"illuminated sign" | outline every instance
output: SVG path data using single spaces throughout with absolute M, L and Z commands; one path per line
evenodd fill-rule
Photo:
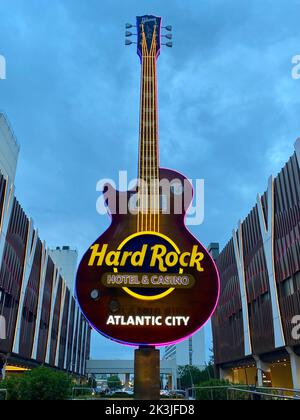
M 112 220 L 111 225 L 105 233 L 96 240 L 86 252 L 79 266 L 76 282 L 76 291 L 78 302 L 84 315 L 93 327 L 101 334 L 120 343 L 138 346 L 163 346 L 183 340 L 197 332 L 211 317 L 218 302 L 220 289 L 218 271 L 212 258 L 208 252 L 187 229 L 185 219 L 193 200 L 194 193 L 192 184 L 184 175 L 169 169 L 164 169 L 159 166 L 158 138 L 157 73 L 156 64 L 162 44 L 161 40 L 162 20 L 159 16 L 137 16 L 137 51 L 142 64 L 139 160 L 138 184 L 128 191 L 119 192 L 109 183 L 105 183 L 103 190 L 103 200 Z M 126 45 L 131 45 L 132 41 L 126 39 Z M 167 39 L 171 40 L 173 35 L 167 34 Z M 171 27 L 167 25 L 166 30 L 170 31 Z M 171 41 L 164 45 L 171 46 Z M 126 36 L 132 36 L 131 31 Z
M 78 299 L 84 313 L 94 328 L 107 337 L 124 344 L 161 346 L 180 341 L 198 331 L 210 318 L 217 304 L 219 293 L 219 282 L 218 273 L 212 258 L 205 248 L 190 235 L 187 246 L 187 235 L 177 237 L 176 241 L 164 234 L 157 232 L 140 232 L 129 235 L 119 243 L 116 237 L 104 238 L 91 246 L 81 262 L 77 277 L 77 289 Z

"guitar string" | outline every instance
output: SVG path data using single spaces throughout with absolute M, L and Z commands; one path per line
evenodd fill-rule
M 154 104 L 154 90 L 155 80 L 153 79 L 154 73 L 154 61 L 156 45 L 156 28 L 155 26 L 151 46 L 150 54 L 151 66 L 151 94 L 149 102 L 150 102 L 149 109 L 151 109 L 150 114 L 151 123 L 150 121 L 151 131 L 150 140 L 151 150 L 150 155 L 151 153 L 150 160 L 151 164 L 149 176 L 150 196 L 151 204 L 150 225 L 152 228 L 152 218 L 153 220 L 153 231 L 156 231 L 156 220 L 155 209 L 153 205 L 155 201 L 155 196 L 154 179 L 153 175 L 155 172 L 155 134 L 154 129 L 155 131 L 154 120 L 155 111 Z
M 148 133 L 146 111 L 148 99 L 147 100 L 148 94 L 147 79 L 148 67 L 148 63 L 147 54 L 145 57 L 145 73 L 144 78 L 145 88 L 144 93 L 145 97 L 144 116 L 144 126 L 145 128 L 143 141 L 144 143 L 144 153 L 143 157 L 144 169 L 143 190 L 144 198 L 144 209 L 143 207 L 144 221 L 143 230 L 146 231 L 147 229 L 147 220 L 148 222 L 147 215 L 147 175 L 148 171 L 147 158 L 147 143 L 146 141 Z
M 148 186 L 149 170 L 149 135 L 150 125 L 149 119 L 147 115 L 147 111 L 149 108 L 149 98 L 150 94 L 149 87 L 150 86 L 149 81 L 149 60 L 148 45 L 145 36 L 145 62 L 146 62 L 144 79 L 145 77 L 145 88 L 144 93 L 145 97 L 144 118 L 145 133 L 143 141 L 145 145 L 144 150 L 145 152 L 143 157 L 144 161 L 145 172 L 144 183 L 143 182 L 144 188 L 144 196 L 145 208 L 143 209 L 145 221 L 143 228 L 143 230 L 148 231 L 148 220 L 149 202 L 148 204 L 149 197 L 148 192 L 149 184 Z
M 156 171 L 156 200 L 157 222 L 157 231 L 160 232 L 160 184 L 159 163 L 159 154 L 158 141 L 159 137 L 158 136 L 159 130 L 158 109 L 158 89 L 157 85 L 158 81 L 157 76 L 157 65 L 155 60 L 154 74 L 154 78 L 156 82 L 155 87 L 155 98 L 154 100 L 156 112 L 155 116 L 156 142 L 156 160 L 157 164 Z
M 159 182 L 160 184 L 159 175 L 159 154 L 158 141 L 159 137 L 158 132 L 158 91 L 157 85 L 158 81 L 157 76 L 157 65 L 156 58 L 155 56 L 154 67 L 154 78 L 155 82 L 154 91 L 154 107 L 156 111 L 154 118 L 155 118 L 155 130 L 156 140 L 155 145 L 156 151 L 155 149 L 156 165 L 156 178 L 155 182 L 156 186 L 156 202 L 157 222 L 157 231 L 160 232 L 160 197 Z
M 146 37 L 143 28 L 142 41 L 142 84 L 141 101 L 142 105 L 141 116 L 141 127 L 140 154 L 141 158 L 139 164 L 139 176 L 141 184 L 138 193 L 138 202 L 139 206 L 138 217 L 138 231 L 151 230 L 159 232 L 159 176 L 158 153 L 158 116 L 156 111 L 157 101 L 156 72 L 156 28 L 155 26 L 151 46 L 149 54 Z
M 157 112 L 158 112 L 156 105 L 156 86 L 157 80 L 155 76 L 156 60 L 156 51 L 157 47 L 156 42 L 156 26 L 155 31 L 154 42 L 152 64 L 153 96 L 152 100 L 153 116 L 153 131 L 154 135 L 153 142 L 153 157 L 155 164 L 153 168 L 153 181 L 152 179 L 153 187 L 153 196 L 154 220 L 155 226 L 154 230 L 159 232 L 158 224 L 159 214 L 157 204 L 157 198 L 158 194 L 157 187 L 156 182 L 157 184 L 157 179 L 156 173 L 158 165 L 157 147 L 158 137 L 158 133 L 156 123 Z
M 144 52 L 145 62 L 144 85 L 144 117 L 143 122 L 144 128 L 143 141 L 144 145 L 143 164 L 144 169 L 143 184 L 143 206 L 142 210 L 143 216 L 143 222 L 142 231 L 148 231 L 148 208 L 147 210 L 148 202 L 147 187 L 148 167 L 147 155 L 148 151 L 147 140 L 148 134 L 147 117 L 146 112 L 148 101 L 148 88 L 147 81 L 149 61 L 148 60 L 148 47 L 145 32 L 144 33 Z
M 140 206 L 141 198 L 140 189 L 141 187 L 140 182 L 141 172 L 142 170 L 141 165 L 142 145 L 142 118 L 143 108 L 142 110 L 143 92 L 143 88 L 142 90 L 143 84 L 143 60 L 142 62 L 141 73 L 140 94 L 140 108 L 141 106 L 140 113 L 140 117 L 139 138 L 139 149 L 138 170 L 138 186 L 137 207 L 137 230 L 139 233 L 140 229 L 141 222 L 140 217 L 141 219 L 140 210 Z
M 151 160 L 150 181 L 151 195 L 150 193 L 151 203 L 151 213 L 150 218 L 153 219 L 153 231 L 158 231 L 157 228 L 156 217 L 157 219 L 156 210 L 156 198 L 157 194 L 155 177 L 156 179 L 156 173 L 155 175 L 157 165 L 156 154 L 157 132 L 155 124 L 156 113 L 155 100 L 156 81 L 154 77 L 155 75 L 154 71 L 155 67 L 156 53 L 156 28 L 155 26 L 152 41 L 150 54 L 151 64 L 151 93 L 150 104 L 151 112 L 151 136 L 150 140 L 151 148 L 151 154 L 150 158 Z
M 159 222 L 160 218 L 159 187 L 159 165 L 158 142 L 158 119 L 157 96 L 157 85 L 156 62 L 157 45 L 156 42 L 156 27 L 155 25 L 154 34 L 154 47 L 153 45 L 152 80 L 154 81 L 153 88 L 153 108 L 154 112 L 153 119 L 154 134 L 153 149 L 153 157 L 155 162 L 154 171 L 153 181 L 154 195 L 154 220 L 156 221 L 155 226 L 156 231 L 158 232 L 160 231 Z
M 141 122 L 141 153 L 140 157 L 141 161 L 140 163 L 141 167 L 141 171 L 139 175 L 140 186 L 139 191 L 140 197 L 138 205 L 138 210 L 140 217 L 140 225 L 138 231 L 144 231 L 144 189 L 145 167 L 145 163 L 143 158 L 145 154 L 145 144 L 144 140 L 145 134 L 145 124 L 144 122 L 145 118 L 144 114 L 145 106 L 145 70 L 146 68 L 145 63 L 146 49 L 145 42 L 146 44 L 145 35 L 143 31 L 142 42 L 142 99 Z
M 149 174 L 151 170 L 151 158 L 150 154 L 151 154 L 150 148 L 151 130 L 151 123 L 149 119 L 149 111 L 148 113 L 149 108 L 151 91 L 150 90 L 150 57 L 148 51 L 148 45 L 147 48 L 147 72 L 146 76 L 147 96 L 145 113 L 146 125 L 146 140 L 145 138 L 146 144 L 146 180 L 145 184 L 146 192 L 146 231 L 151 230 L 150 223 L 151 225 L 151 210 L 149 204 L 150 197 L 149 190 Z
M 152 108 L 153 104 L 153 82 L 154 84 L 153 77 L 153 51 L 155 39 L 155 29 L 152 40 L 149 58 L 150 63 L 149 82 L 149 88 L 151 92 L 149 98 L 149 115 L 150 135 L 149 139 L 150 151 L 149 162 L 150 160 L 149 181 L 149 188 L 150 210 L 150 230 L 155 231 L 155 217 L 153 220 L 153 194 L 154 192 L 152 188 L 152 181 L 153 161 L 153 147 L 154 139 L 153 141 L 154 136 L 153 127 L 153 115 L 154 109 Z M 153 223 L 153 229 L 152 226 L 152 221 Z
M 142 170 L 141 164 L 142 148 L 143 147 L 142 142 L 142 120 L 143 116 L 142 112 L 143 112 L 142 106 L 143 96 L 143 73 L 144 69 L 143 65 L 143 61 L 142 60 L 141 77 L 141 85 L 140 90 L 141 88 L 140 97 L 140 107 L 141 105 L 140 113 L 139 144 L 139 164 L 138 185 L 138 191 L 137 208 L 138 212 L 137 216 L 138 216 L 137 226 L 137 230 L 139 233 L 141 226 L 141 216 L 140 212 L 141 194 L 141 190 L 140 192 L 141 186 L 140 181 Z M 142 49 L 143 47 L 143 41 L 142 43 Z
M 149 108 L 148 117 L 148 124 L 149 128 L 148 133 L 148 137 L 147 139 L 149 147 L 150 153 L 148 154 L 149 168 L 147 183 L 149 189 L 149 193 L 150 205 L 151 206 L 152 193 L 151 186 L 152 163 L 152 146 L 153 140 L 152 135 L 153 137 L 152 122 L 152 111 L 151 106 L 152 96 L 152 58 L 153 42 L 153 38 L 151 44 L 150 52 L 148 56 L 149 65 L 148 68 L 149 71 L 148 76 L 148 110 Z M 150 221 L 150 230 L 152 230 L 152 209 L 150 206 L 150 213 L 149 217 Z

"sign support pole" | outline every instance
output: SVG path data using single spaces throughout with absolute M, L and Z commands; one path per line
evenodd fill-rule
M 147 346 L 143 346 L 136 350 L 135 351 L 134 375 L 135 379 L 135 400 L 160 400 L 160 351 L 153 347 Z

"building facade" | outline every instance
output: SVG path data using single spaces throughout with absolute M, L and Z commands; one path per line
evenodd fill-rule
M 83 317 L 74 297 L 71 278 L 72 274 L 69 266 L 61 268 L 44 243 L 39 237 L 31 219 L 26 215 L 14 194 L 14 180 L 19 149 L 13 133 L 4 115 L 0 113 L 0 315 L 2 327 L 2 334 L 0 338 L 0 354 L 2 362 L 5 361 L 6 372 L 15 371 L 26 369 L 39 365 L 44 365 L 71 372 L 78 375 L 84 375 L 86 361 L 89 355 L 91 329 Z
M 54 250 L 50 250 L 50 256 L 57 266 L 61 267 L 61 273 L 65 280 L 70 291 L 74 296 L 75 292 L 75 281 L 77 269 L 78 257 L 78 253 L 76 249 L 72 249 L 68 246 L 64 246 L 62 247 L 58 247 Z
M 300 389 L 300 335 L 295 334 L 295 317 L 300 316 L 300 143 L 300 139 L 296 142 L 294 154 L 276 178 L 270 177 L 267 190 L 263 196 L 258 196 L 256 204 L 246 219 L 239 224 L 228 244 L 216 259 L 221 279 L 221 295 L 219 305 L 212 319 L 215 361 L 220 376 L 236 383 L 266 385 L 276 387 Z
M 185 366 L 187 365 L 200 367 L 199 368 L 204 370 L 206 363 L 205 338 L 205 333 L 204 328 L 192 337 L 175 345 L 170 345 L 165 348 L 164 360 L 176 360 L 177 366 Z

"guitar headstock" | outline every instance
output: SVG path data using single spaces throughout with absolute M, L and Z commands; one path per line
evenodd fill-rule
M 150 15 L 143 16 L 138 16 L 136 20 L 136 26 L 130 24 L 126 24 L 126 34 L 125 32 L 126 40 L 125 45 L 137 44 L 137 52 L 141 60 L 144 56 L 153 55 L 158 59 L 162 45 L 169 47 L 173 46 L 172 41 L 172 33 L 171 35 L 172 27 L 170 26 L 162 27 L 162 18 Z M 133 43 L 129 38 L 134 35 L 138 36 L 137 37 L 137 41 Z M 134 34 L 128 30 L 135 27 L 136 27 L 138 33 Z M 166 38 L 167 42 L 162 44 L 162 37 Z M 164 29 L 169 33 L 165 34 L 162 34 L 162 29 Z
M 152 45 L 154 41 L 154 49 L 153 54 L 157 57 L 159 56 L 161 47 L 161 29 L 162 19 L 158 17 L 152 16 L 143 16 L 141 17 L 137 17 L 137 51 L 141 59 L 146 51 L 150 55 Z M 143 41 L 146 45 L 146 49 L 143 48 Z

